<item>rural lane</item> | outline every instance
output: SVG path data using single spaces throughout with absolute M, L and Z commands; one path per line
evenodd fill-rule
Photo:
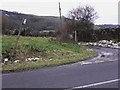
M 87 60 L 85 61 L 72 64 L 59 66 L 47 68 L 40 69 L 29 71 L 13 73 L 7 73 L 2 75 L 2 87 L 5 88 L 73 88 L 73 89 L 77 87 L 86 86 L 87 86 L 87 84 L 89 89 L 89 85 L 95 84 L 94 85 L 96 86 L 91 86 L 93 89 L 94 87 L 101 88 L 118 88 L 118 80 L 116 81 L 113 80 L 119 79 L 118 78 L 118 49 L 112 49 L 108 48 L 96 47 L 97 48 L 93 48 L 97 53 L 98 51 L 98 56 L 92 59 Z M 110 81 L 109 83 L 105 83 L 108 81 Z M 100 83 L 100 84 L 97 85 L 97 83 Z M 112 80 L 114 81 L 113 83 Z M 104 82 L 102 83 L 100 82 Z

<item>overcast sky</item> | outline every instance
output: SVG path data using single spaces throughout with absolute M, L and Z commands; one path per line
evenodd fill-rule
M 62 15 L 67 16 L 68 12 L 69 11 L 74 8 L 75 8 L 79 5 L 88 5 L 92 6 L 95 10 L 96 11 L 97 11 L 99 17 L 96 21 L 95 19 L 95 24 L 117 24 L 118 22 L 118 1 L 120 0 L 0 0 L 0 9 L 11 11 L 16 11 L 20 13 L 31 14 L 42 16 L 59 16 L 58 6 L 58 2 L 61 2 L 62 14 Z

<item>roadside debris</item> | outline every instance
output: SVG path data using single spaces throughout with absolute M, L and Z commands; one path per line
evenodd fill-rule
M 34 58 L 27 58 L 26 60 L 27 62 L 32 61 L 36 61 L 40 59 L 37 57 Z
M 10 59 L 6 58 L 4 60 L 4 64 L 6 64 L 9 60 Z
M 20 63 L 20 60 L 15 60 L 14 63 Z
M 101 40 L 97 42 L 93 42 L 83 43 L 85 44 L 78 43 L 78 45 L 89 46 L 89 45 L 92 46 L 98 46 L 103 47 L 116 48 L 120 48 L 120 42 L 116 42 L 112 40 Z

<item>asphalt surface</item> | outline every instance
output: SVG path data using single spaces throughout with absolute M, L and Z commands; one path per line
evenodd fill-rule
M 112 80 L 118 79 L 118 49 L 103 48 L 99 48 L 97 47 L 93 49 L 97 52 L 98 52 L 98 57 L 82 62 L 75 63 L 73 64 L 65 65 L 54 67 L 41 69 L 37 69 L 37 70 L 21 72 L 4 74 L 2 76 L 2 84 L 3 88 L 73 88 L 77 87 L 82 86 L 93 84 L 101 82 L 104 82 Z M 96 85 L 91 87 L 86 87 L 89 88 L 118 88 L 118 81 L 114 82 L 112 82 L 100 85 Z

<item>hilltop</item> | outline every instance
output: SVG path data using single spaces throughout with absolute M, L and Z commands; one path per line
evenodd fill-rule
M 15 12 L 3 10 L 0 10 L 1 13 L 2 11 L 1 15 L 2 13 L 2 26 L 3 34 L 7 32 L 8 31 L 13 31 L 20 28 L 20 23 L 21 23 L 23 18 L 26 18 L 27 20 L 27 24 L 26 22 L 25 28 L 30 29 L 30 31 L 33 31 L 31 32 L 35 31 L 50 30 L 54 30 L 58 27 L 59 23 L 59 17 L 53 16 L 39 16 L 30 14 L 26 14 Z

